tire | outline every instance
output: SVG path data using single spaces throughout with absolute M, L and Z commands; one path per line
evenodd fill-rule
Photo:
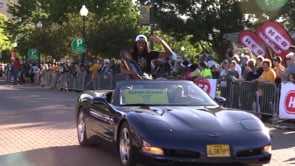
M 134 156 L 132 152 L 131 146 L 132 136 L 131 138 L 130 128 L 128 124 L 129 123 L 123 123 L 121 127 L 120 132 L 118 144 L 119 155 L 121 163 L 124 166 L 136 166 L 136 161 Z
M 84 113 L 81 109 L 79 112 L 77 123 L 77 133 L 79 144 L 82 146 L 88 146 L 91 144 L 88 141 L 86 131 L 85 115 Z

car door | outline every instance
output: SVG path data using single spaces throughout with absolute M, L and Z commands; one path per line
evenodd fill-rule
M 94 132 L 98 135 L 104 139 L 108 141 L 112 141 L 113 139 L 112 140 L 114 133 L 114 123 L 112 109 L 109 102 L 105 99 L 100 98 L 100 99 L 94 101 L 89 113 L 92 118 L 93 122 L 92 120 L 93 132 Z

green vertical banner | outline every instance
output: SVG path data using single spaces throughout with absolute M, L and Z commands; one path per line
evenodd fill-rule
M 141 26 L 142 25 L 149 25 L 150 23 L 150 6 L 148 5 L 141 5 L 140 8 L 140 14 L 139 18 Z

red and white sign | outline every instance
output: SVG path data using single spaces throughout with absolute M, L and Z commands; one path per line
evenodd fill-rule
M 15 51 L 11 51 L 11 60 L 15 60 L 16 56 L 16 52 Z
M 192 81 L 201 88 L 208 94 L 213 98 L 215 98 L 216 94 L 217 80 L 218 79 L 196 79 Z
M 278 56 L 279 56 L 283 57 L 284 55 L 284 50 L 283 50 L 271 40 L 266 36 L 264 34 L 261 29 L 261 27 L 260 27 L 256 30 L 256 34 L 263 42 L 264 40 L 264 42 L 272 51 L 272 52 Z
M 284 83 L 282 84 L 281 85 L 281 92 L 279 108 L 279 118 L 282 119 L 295 119 L 295 84 L 293 83 Z
M 263 24 L 261 28 L 261 32 L 263 33 L 264 37 L 268 39 L 270 41 L 267 43 L 270 43 L 274 45 L 273 47 L 276 47 L 276 49 L 279 49 L 283 52 L 278 56 L 282 56 L 280 57 L 285 58 L 286 54 L 290 53 L 289 52 L 289 49 L 291 45 L 295 45 L 294 44 L 290 36 L 286 30 L 279 24 L 275 22 L 267 22 Z
M 261 39 L 257 37 L 255 33 L 249 30 L 244 30 L 246 31 L 242 31 L 239 35 L 239 42 L 242 43 L 245 47 L 249 47 L 251 49 L 252 53 L 258 56 L 260 55 L 264 57 L 269 58 L 269 54 L 267 49 L 264 43 Z

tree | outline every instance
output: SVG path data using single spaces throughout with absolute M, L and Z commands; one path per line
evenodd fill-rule
M 79 55 L 74 54 L 70 47 L 71 41 L 77 37 L 81 37 L 82 31 L 82 17 L 78 14 L 82 5 L 85 4 L 89 10 L 89 15 L 86 22 L 86 39 L 88 47 L 88 57 L 92 56 L 107 57 L 118 57 L 121 49 L 131 49 L 134 38 L 139 32 L 146 34 L 147 27 L 140 27 L 138 19 L 138 4 L 148 4 L 152 2 L 155 7 L 155 22 L 156 32 L 165 36 L 167 42 L 178 51 L 179 47 L 185 45 L 186 49 L 191 59 L 195 59 L 197 55 L 204 51 L 208 51 L 216 56 L 220 60 L 224 58 L 225 52 L 232 44 L 223 38 L 224 34 L 241 31 L 245 28 L 255 29 L 266 21 L 280 18 L 284 18 L 282 24 L 288 28 L 294 28 L 294 22 L 294 0 L 218 0 L 184 0 L 178 1 L 156 0 L 138 0 L 136 5 L 129 0 L 114 0 L 110 1 L 100 0 L 85 0 L 82 2 L 72 3 L 72 0 L 18 0 L 18 4 L 9 4 L 9 12 L 15 17 L 5 23 L 5 33 L 9 40 L 13 42 L 17 42 L 17 51 L 22 54 L 26 54 L 28 49 L 38 47 L 43 54 L 51 56 L 57 60 L 64 56 L 71 57 L 78 59 Z M 44 24 L 42 30 L 38 30 L 35 26 L 39 20 Z M 250 21 L 254 18 L 255 22 Z
M 13 44 L 12 42 L 8 40 L 8 35 L 7 37 L 4 33 L 4 26 L 5 22 L 9 19 L 4 15 L 0 14 L 0 49 L 2 56 L 1 56 L 2 58 L 1 59 L 6 61 L 10 59 L 10 55 L 6 56 L 6 55 L 8 55 L 3 52 L 1 52 L 5 50 L 7 53 L 7 51 L 10 52 L 11 48 L 12 50 Z
M 169 2 L 160 0 L 153 0 L 157 7 L 156 12 L 156 18 L 157 26 L 163 31 L 173 36 L 177 37 L 178 40 L 183 40 L 186 36 L 190 36 L 189 40 L 191 44 L 196 46 L 198 45 L 202 47 L 205 52 L 209 48 L 204 48 L 208 45 L 214 49 L 218 53 L 219 57 L 225 53 L 225 49 L 224 48 L 228 47 L 228 42 L 224 41 L 223 36 L 226 33 L 234 32 L 239 31 L 243 29 L 243 16 L 239 9 L 238 3 L 231 1 L 200 0 L 196 1 L 187 0 L 179 1 L 173 1 Z
M 255 28 L 267 21 L 277 20 L 279 18 L 283 16 L 285 19 L 285 23 L 294 23 L 291 18 L 294 18 L 294 9 L 291 7 L 294 6 L 294 0 L 289 1 L 283 0 L 278 1 L 274 0 L 247 0 L 243 1 L 237 0 L 192 0 L 170 1 L 162 0 L 140 0 L 140 4 L 147 4 L 151 2 L 156 6 L 155 14 L 156 16 L 156 22 L 158 29 L 181 40 L 190 35 L 190 43 L 193 45 L 199 45 L 203 47 L 205 42 L 218 54 L 217 58 L 220 60 L 224 58 L 225 52 L 232 45 L 222 37 L 227 33 L 239 32 L 247 28 Z M 250 21 L 250 19 L 255 19 L 257 20 L 253 25 Z M 292 24 L 288 24 L 290 28 Z
M 9 12 L 16 17 L 6 22 L 6 32 L 12 37 L 9 39 L 16 41 L 18 44 L 17 50 L 26 55 L 27 49 L 38 47 L 43 54 L 49 55 L 56 59 L 59 59 L 64 56 L 79 58 L 79 55 L 75 55 L 71 49 L 71 44 L 72 40 L 78 37 L 81 37 L 82 31 L 82 18 L 79 13 L 82 4 L 76 4 L 68 0 L 61 1 L 57 0 L 38 0 L 36 4 L 36 0 L 19 0 L 18 4 L 9 4 Z M 84 2 L 89 10 L 89 15 L 86 22 L 86 38 L 88 46 L 88 52 L 89 56 L 113 57 L 119 57 L 119 51 L 129 45 L 134 37 L 138 32 L 140 28 L 138 23 L 137 12 L 134 8 L 133 4 L 130 0 L 100 1 L 85 0 Z M 41 21 L 44 25 L 41 31 L 35 28 L 37 21 Z

